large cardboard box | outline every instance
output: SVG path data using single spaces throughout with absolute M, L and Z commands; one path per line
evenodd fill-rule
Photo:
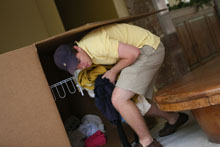
M 96 109 L 91 100 L 87 98 L 84 98 L 77 94 L 68 99 L 58 100 L 55 102 L 49 86 L 64 79 L 70 75 L 58 69 L 53 62 L 53 54 L 58 45 L 80 39 L 85 33 L 99 26 L 111 23 L 131 22 L 137 19 L 157 13 L 159 11 L 156 11 L 149 14 L 144 14 L 117 19 L 109 20 L 88 24 L 58 35 L 22 48 L 0 55 L 0 100 L 1 98 L 0 107 L 0 147 L 66 147 L 71 146 L 64 128 L 63 122 L 70 114 L 74 114 L 80 117 L 89 112 L 93 112 L 98 115 L 101 115 Z M 107 140 L 111 142 L 111 137 Z M 105 120 L 104 120 L 105 123 L 110 123 Z M 111 130 L 107 133 L 111 134 Z

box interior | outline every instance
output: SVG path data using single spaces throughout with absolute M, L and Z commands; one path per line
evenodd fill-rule
M 53 85 L 54 84 L 70 77 L 72 76 L 69 73 L 59 69 L 56 66 L 53 59 L 53 55 L 55 50 L 60 44 L 69 42 L 69 40 L 61 39 L 56 39 L 45 43 L 36 45 L 37 50 L 42 67 L 49 85 Z M 66 97 L 61 99 L 56 91 L 55 91 L 54 95 L 56 96 L 56 104 L 60 113 L 61 119 L 62 117 L 62 121 L 64 121 L 72 114 L 76 116 L 81 118 L 84 114 L 79 111 L 76 110 L 79 108 L 75 108 L 80 105 L 75 105 L 74 107 L 74 103 L 78 103 L 78 100 L 77 100 L 80 94 L 77 92 L 76 92 L 73 97 L 70 93 L 66 92 Z M 59 86 L 58 89 L 59 90 L 61 95 L 63 95 L 63 93 L 60 88 Z M 67 91 L 66 87 L 64 87 L 64 90 Z

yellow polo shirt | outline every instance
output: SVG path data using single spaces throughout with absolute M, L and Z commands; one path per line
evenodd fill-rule
M 143 28 L 134 25 L 126 24 L 111 24 L 109 25 L 103 26 L 96 29 L 90 32 L 86 35 L 78 42 L 76 42 L 78 46 L 82 48 L 91 58 L 92 62 L 95 64 L 101 64 L 106 65 L 115 64 L 118 60 L 118 46 L 119 42 L 122 42 L 136 47 L 141 48 L 145 45 L 153 46 L 152 47 L 156 50 L 160 42 L 160 38 L 147 30 Z

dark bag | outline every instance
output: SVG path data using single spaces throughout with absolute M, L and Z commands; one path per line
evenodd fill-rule
M 95 86 L 94 90 L 95 94 L 95 102 L 96 106 L 101 112 L 112 124 L 116 125 L 119 120 L 120 122 L 121 118 L 119 114 L 116 110 L 112 104 L 111 100 L 112 92 L 114 88 L 114 86 L 113 84 L 109 82 L 109 80 L 105 78 L 104 79 L 100 78 L 103 76 L 101 75 L 99 75 L 96 80 L 95 82 Z

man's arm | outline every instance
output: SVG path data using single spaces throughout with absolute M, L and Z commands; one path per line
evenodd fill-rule
M 110 80 L 110 82 L 114 84 L 114 83 L 116 79 L 117 74 L 124 68 L 130 65 L 135 62 L 138 57 L 139 57 L 140 53 L 140 52 L 139 48 L 138 48 L 134 46 L 130 45 L 120 42 L 119 41 L 118 50 L 119 58 L 120 58 L 118 62 L 108 71 L 102 76 L 102 78 L 106 78 Z

